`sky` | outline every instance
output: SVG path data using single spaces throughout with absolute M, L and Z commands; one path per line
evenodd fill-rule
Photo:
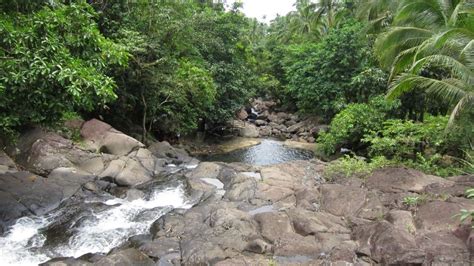
M 277 14 L 281 15 L 285 15 L 296 8 L 292 5 L 295 3 L 295 0 L 241 0 L 239 1 L 243 2 L 243 12 L 249 17 L 256 18 L 260 21 L 264 22 L 268 22 L 275 18 Z M 231 4 L 234 2 L 239 0 L 227 0 L 227 4 Z M 264 15 L 267 18 L 263 19 Z

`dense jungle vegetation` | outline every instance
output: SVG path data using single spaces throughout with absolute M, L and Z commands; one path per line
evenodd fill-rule
M 226 10 L 220 1 L 205 0 L 185 1 L 67 0 L 46 1 L 10 0 L 0 2 L 0 128 L 2 137 L 11 137 L 32 125 L 53 126 L 70 117 L 102 117 L 114 126 L 127 132 L 138 132 L 144 138 L 190 133 L 201 127 L 210 130 L 225 124 L 237 110 L 255 96 L 271 97 L 287 108 L 305 115 L 321 117 L 321 121 L 330 125 L 330 129 L 318 137 L 318 149 L 328 155 L 337 154 L 343 147 L 369 159 L 363 162 L 347 157 L 338 165 L 341 169 L 366 170 L 374 165 L 400 163 L 445 176 L 473 170 L 474 112 L 474 2 L 467 0 L 296 0 L 296 10 L 275 19 L 268 25 L 244 16 L 238 3 Z

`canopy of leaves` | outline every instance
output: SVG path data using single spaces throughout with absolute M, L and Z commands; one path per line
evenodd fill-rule
M 10 131 L 19 126 L 37 123 L 49 123 L 57 121 L 64 112 L 72 110 L 91 110 L 113 100 L 117 97 L 114 91 L 116 83 L 106 72 L 113 66 L 122 66 L 126 64 L 128 55 L 125 49 L 104 37 L 100 32 L 93 20 L 96 14 L 89 4 L 81 3 L 66 5 L 58 4 L 54 7 L 45 6 L 31 14 L 24 14 L 16 12 L 1 13 L 0 19 L 0 128 L 4 131 Z

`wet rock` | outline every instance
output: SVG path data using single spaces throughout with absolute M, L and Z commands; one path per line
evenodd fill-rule
M 150 257 L 156 259 L 160 259 L 164 257 L 169 254 L 180 252 L 180 248 L 179 239 L 177 238 L 159 238 L 152 241 L 147 242 L 140 246 L 138 249 L 145 254 Z
M 128 248 L 130 249 L 120 250 L 108 255 L 93 264 L 96 265 L 139 265 L 143 266 L 150 265 L 154 265 L 154 261 L 147 256 L 143 253 L 133 248 Z
M 68 198 L 75 194 L 81 187 L 83 185 L 91 181 L 95 180 L 95 176 L 88 173 L 74 168 L 69 168 L 61 167 L 53 170 L 48 176 L 48 181 L 62 188 L 62 193 L 64 198 Z
M 70 258 L 66 258 L 63 257 L 59 258 L 55 258 L 48 261 L 39 265 L 43 266 L 89 266 L 94 265 L 91 263 L 80 259 Z
M 52 180 L 38 176 L 26 171 L 0 174 L 0 223 L 4 226 L 8 225 L 16 219 L 22 216 L 30 214 L 41 215 L 54 209 L 63 201 L 67 199 L 71 195 L 70 191 L 74 191 L 78 189 L 77 185 L 73 183 L 65 182 L 59 179 Z M 64 190 L 68 193 L 63 193 Z
M 128 189 L 126 192 L 126 198 L 128 201 L 132 201 L 140 199 L 143 199 L 145 197 L 145 193 L 139 190 L 135 189 Z
M 388 167 L 381 169 L 377 170 L 368 178 L 366 183 L 368 188 L 373 189 L 377 189 L 384 192 L 421 192 L 429 185 L 435 183 L 453 183 L 450 181 L 448 181 L 440 177 L 428 175 L 416 170 L 405 168 L 400 168 Z
M 131 137 L 126 135 L 119 131 L 113 128 L 109 125 L 103 122 L 96 119 L 93 119 L 86 122 L 82 125 L 81 131 L 81 135 L 84 139 L 84 144 L 91 148 L 104 153 L 116 155 L 127 155 L 132 151 L 144 147 L 144 145 L 135 139 Z

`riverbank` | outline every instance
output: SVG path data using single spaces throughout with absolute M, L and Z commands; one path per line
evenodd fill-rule
M 165 142 L 155 143 L 148 147 L 96 119 L 80 124 L 81 140 L 77 142 L 70 141 L 54 133 L 36 129 L 21 136 L 13 154 L 0 156 L 0 214 L 3 230 L 0 242 L 11 248 L 0 253 L 1 260 L 21 264 L 27 259 L 35 263 L 49 261 L 44 265 L 156 265 L 192 265 L 201 264 L 224 265 L 317 265 L 353 263 L 359 265 L 388 264 L 468 264 L 472 262 L 474 251 L 474 236 L 468 220 L 461 224 L 456 215 L 463 209 L 474 209 L 474 202 L 463 197 L 464 191 L 474 185 L 474 177 L 466 175 L 445 179 L 404 168 L 386 168 L 377 170 L 366 179 L 344 178 L 328 181 L 322 177 L 327 163 L 314 159 L 259 166 L 241 163 L 201 162 Z

